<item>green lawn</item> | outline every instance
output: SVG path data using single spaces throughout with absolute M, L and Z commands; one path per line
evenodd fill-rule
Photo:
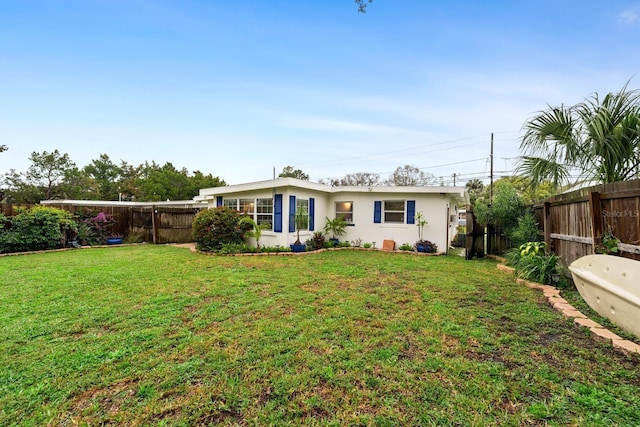
M 636 360 L 627 359 L 605 343 L 597 342 L 548 306 L 540 292 L 515 284 L 512 276 L 497 270 L 492 260 L 468 261 L 456 256 L 431 257 L 359 251 L 334 251 L 302 256 L 222 257 L 199 255 L 182 248 L 143 245 L 130 247 L 102 248 L 0 258 L 0 425 L 205 425 L 453 425 L 640 425 L 640 369 Z

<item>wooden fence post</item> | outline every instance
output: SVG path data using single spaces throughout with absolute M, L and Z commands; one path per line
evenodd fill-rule
M 153 243 L 156 244 L 158 243 L 157 228 L 158 227 L 157 222 L 156 216 L 157 208 L 154 204 L 152 207 L 152 231 Z
M 551 202 L 544 202 L 543 209 L 543 227 L 545 247 L 549 252 L 551 249 L 551 223 L 550 214 Z
M 589 195 L 589 199 L 591 219 L 593 238 L 593 242 L 592 249 L 594 254 L 596 252 L 596 248 L 600 242 L 602 237 L 603 231 L 603 222 L 601 201 L 600 192 L 591 192 Z

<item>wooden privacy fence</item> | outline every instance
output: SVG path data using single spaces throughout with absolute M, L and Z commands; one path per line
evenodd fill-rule
M 109 232 L 113 235 L 127 236 L 132 233 L 139 233 L 145 242 L 161 243 L 183 243 L 192 242 L 191 231 L 192 223 L 196 214 L 201 209 L 187 205 L 183 206 L 146 205 L 126 206 L 106 203 L 102 204 L 90 203 L 84 204 L 79 200 L 72 203 L 65 203 L 47 202 L 47 206 L 59 208 L 78 216 L 94 216 L 101 212 L 113 216 L 116 222 L 109 227 Z M 2 203 L 2 211 L 8 216 L 15 215 L 15 205 Z
M 549 198 L 534 206 L 534 211 L 548 248 L 562 258 L 567 265 L 580 257 L 595 253 L 598 246 L 602 244 L 602 235 L 609 232 L 620 241 L 618 248 L 622 256 L 640 260 L 640 179 L 585 188 Z
M 131 212 L 132 220 L 132 231 L 142 233 L 145 240 L 155 243 L 184 243 L 193 241 L 191 236 L 192 224 L 195 216 L 199 209 L 195 208 L 182 208 L 162 206 L 152 206 L 148 207 L 140 207 L 132 208 Z
M 467 206 L 466 217 L 466 232 L 465 255 L 467 260 L 477 257 L 482 257 L 486 254 L 494 254 L 501 255 L 507 248 L 507 240 L 500 227 L 492 225 L 482 226 L 477 221 L 471 206 Z

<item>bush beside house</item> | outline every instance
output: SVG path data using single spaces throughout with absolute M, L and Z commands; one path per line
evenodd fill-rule
M 217 208 L 200 211 L 195 217 L 192 226 L 192 236 L 196 244 L 197 249 L 203 251 L 220 251 L 225 245 L 232 244 L 244 244 L 245 233 L 250 230 L 251 225 L 242 221 L 242 217 L 238 212 L 225 207 L 217 207 Z
M 70 213 L 57 208 L 36 206 L 9 218 L 0 214 L 0 253 L 7 253 L 56 249 L 64 247 L 76 237 L 77 227 Z

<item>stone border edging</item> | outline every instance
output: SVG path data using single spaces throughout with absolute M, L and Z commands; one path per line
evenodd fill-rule
M 188 247 L 190 248 L 192 252 L 210 256 L 236 256 L 240 257 L 253 256 L 302 256 L 316 254 L 326 251 L 339 251 L 346 250 L 367 251 L 372 252 L 374 251 L 388 253 L 394 253 L 409 254 L 419 256 L 440 256 L 444 254 L 440 252 L 436 253 L 427 253 L 412 251 L 396 250 L 386 250 L 379 248 L 346 247 L 330 248 L 323 248 L 311 251 L 295 252 L 290 251 L 276 252 L 258 252 L 242 253 L 222 254 L 214 252 L 199 251 L 195 247 L 195 245 L 188 246 L 188 244 L 181 245 L 177 244 L 173 244 L 173 246 Z
M 533 289 L 541 290 L 551 306 L 558 311 L 567 319 L 573 319 L 574 326 L 581 328 L 588 328 L 593 338 L 600 341 L 610 342 L 613 348 L 628 356 L 640 357 L 640 345 L 631 341 L 622 338 L 591 319 L 576 309 L 563 298 L 560 295 L 560 290 L 555 287 L 525 280 L 517 277 L 515 282 Z M 515 269 L 501 263 L 496 266 L 502 271 L 515 274 Z M 496 257 L 490 257 L 496 259 L 500 262 L 505 262 L 504 258 Z

